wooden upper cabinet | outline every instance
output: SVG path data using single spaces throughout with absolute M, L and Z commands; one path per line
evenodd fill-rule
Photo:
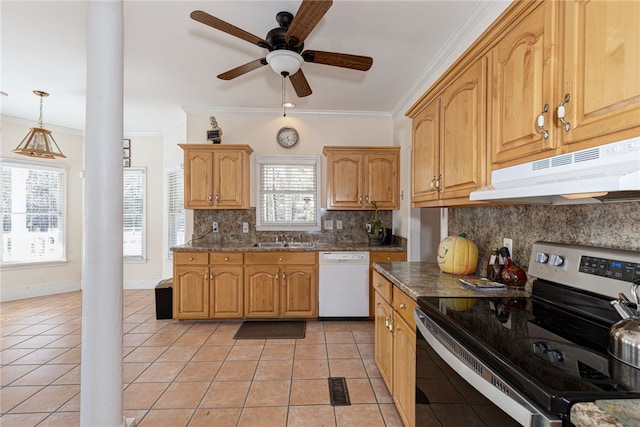
M 399 147 L 332 147 L 326 146 L 323 151 L 327 162 L 327 209 L 354 210 L 373 210 L 372 201 L 376 202 L 379 209 L 386 210 L 399 209 Z
M 563 58 L 564 83 L 560 98 L 568 94 L 570 99 L 565 105 L 566 120 L 570 125 L 569 131 L 562 130 L 564 151 L 574 151 L 604 144 L 640 135 L 640 16 L 640 1 L 583 1 L 571 0 L 563 2 L 565 9 L 564 27 L 565 33 L 565 42 Z M 560 104 L 562 98 L 555 101 Z
M 247 145 L 187 144 L 179 144 L 184 151 L 185 185 L 184 191 L 185 208 L 192 209 L 244 209 L 249 208 L 250 184 L 249 157 L 253 150 Z
M 558 84 L 557 60 L 558 54 L 556 49 L 558 10 L 561 6 L 560 2 L 551 1 L 536 3 L 537 7 L 507 30 L 504 36 L 490 52 L 490 71 L 491 75 L 489 107 L 489 145 L 492 170 L 522 162 L 523 158 L 533 159 L 553 155 L 558 145 L 558 129 L 554 124 L 554 114 L 557 101 L 556 89 Z M 545 131 L 539 128 L 539 123 Z
M 468 197 L 469 193 L 485 184 L 487 172 L 486 163 L 486 95 L 487 59 L 483 56 L 451 82 L 448 87 L 418 110 L 413 117 L 412 178 L 412 202 L 414 207 L 443 206 L 469 204 Z

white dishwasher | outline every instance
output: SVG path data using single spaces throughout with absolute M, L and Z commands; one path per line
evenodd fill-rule
M 319 317 L 369 317 L 369 252 L 319 252 Z

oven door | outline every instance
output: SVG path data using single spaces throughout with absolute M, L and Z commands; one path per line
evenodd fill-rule
M 470 353 L 431 319 L 418 307 L 413 314 L 417 324 L 416 339 L 417 350 L 416 359 L 416 425 L 451 427 L 494 426 L 562 426 L 562 420 L 543 414 L 500 379 L 486 366 Z

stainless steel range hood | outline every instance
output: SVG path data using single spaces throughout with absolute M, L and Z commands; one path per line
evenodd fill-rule
M 577 204 L 640 200 L 640 136 L 626 140 L 539 160 L 493 171 L 491 177 L 492 184 L 470 193 L 470 201 L 495 201 L 508 203 Z

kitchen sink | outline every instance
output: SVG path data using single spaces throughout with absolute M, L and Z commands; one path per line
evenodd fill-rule
M 317 245 L 312 242 L 299 242 L 295 243 L 277 242 L 257 242 L 252 245 L 253 247 L 266 248 L 282 248 L 286 247 L 293 248 L 313 248 Z
M 253 244 L 253 247 L 272 248 L 285 247 L 287 243 L 283 242 L 258 242 Z

